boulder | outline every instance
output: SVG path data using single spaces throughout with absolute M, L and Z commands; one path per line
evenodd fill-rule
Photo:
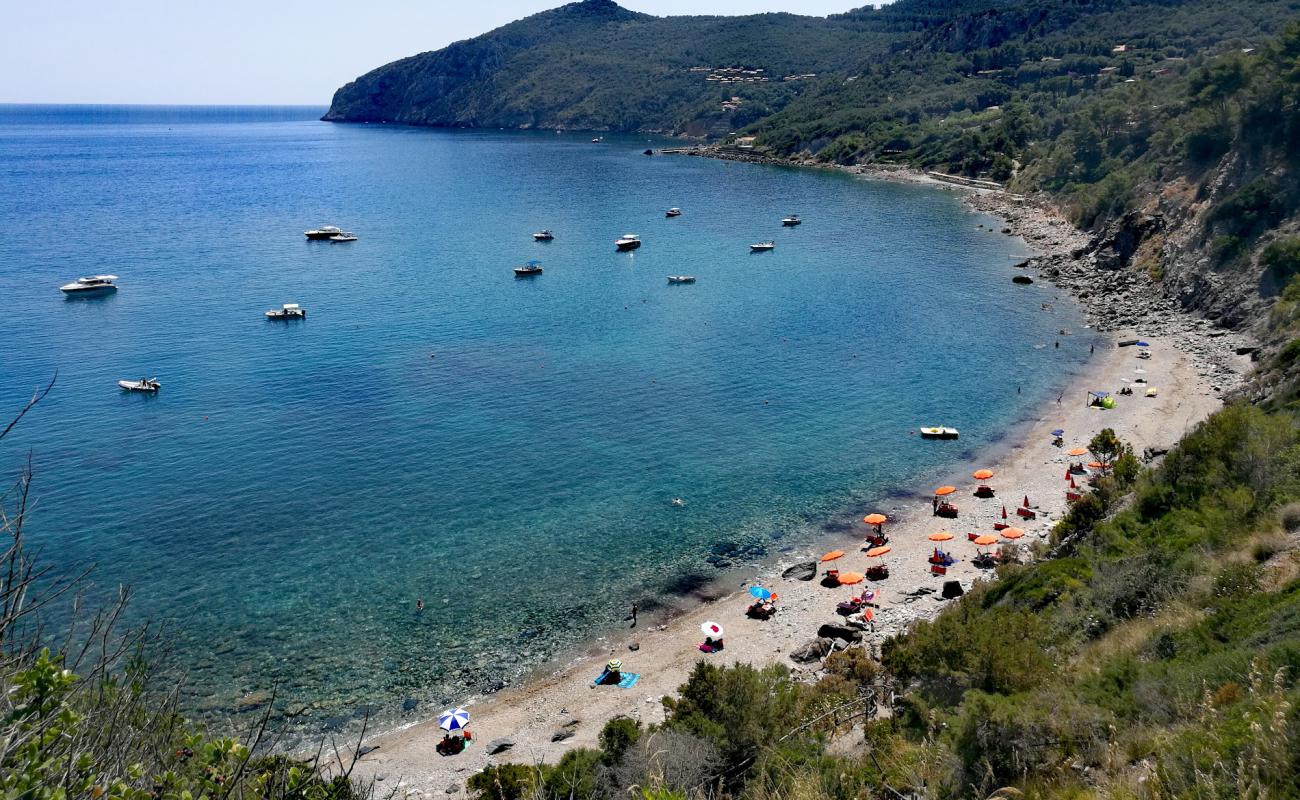
M 797 663 L 809 663 L 819 660 L 832 651 L 834 644 L 834 640 L 826 638 L 816 638 L 809 641 L 791 652 L 789 657 Z
M 862 632 L 854 628 L 834 623 L 828 623 L 820 626 L 817 633 L 819 638 L 830 639 L 837 639 L 849 642 L 859 642 L 862 638 Z
M 810 581 L 816 577 L 818 569 L 817 561 L 797 564 L 787 569 L 782 573 L 782 577 L 786 579 L 794 579 L 804 581 Z
M 558 742 L 566 740 L 573 737 L 575 735 L 575 731 L 569 726 L 554 733 L 551 738 L 551 742 Z
M 514 747 L 515 743 L 512 739 L 506 738 L 501 738 L 490 741 L 487 745 L 486 750 L 488 755 L 495 755 L 506 751 Z
M 1025 285 L 1033 284 L 1033 279 L 1026 275 L 1017 275 L 1012 278 L 1013 283 Z
M 950 599 L 962 596 L 964 591 L 959 581 L 956 580 L 944 581 L 941 596 L 945 599 Z

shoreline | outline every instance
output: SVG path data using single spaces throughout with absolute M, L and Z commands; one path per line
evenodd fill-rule
M 1020 237 L 1037 254 L 1016 267 L 1068 291 L 1087 319 L 1101 347 L 1075 374 L 1064 376 L 1060 406 L 1048 399 L 1026 420 L 1008 420 L 1009 434 L 977 453 L 975 460 L 995 471 L 996 500 L 976 500 L 968 494 L 972 484 L 961 457 L 944 468 L 947 481 L 958 487 L 959 520 L 939 520 L 923 512 L 929 490 L 887 495 L 879 510 L 889 516 L 891 578 L 881 583 L 877 627 L 863 639 L 870 648 L 943 608 L 937 592 L 944 578 L 931 577 L 925 559 L 933 545 L 925 535 L 943 528 L 955 533 L 947 549 L 959 560 L 946 577 L 968 588 L 973 581 L 992 578 L 969 564 L 975 550 L 964 533 L 989 533 L 1005 502 L 1010 509 L 1025 494 L 1038 509 L 1039 520 L 1026 523 L 1024 543 L 1042 542 L 1064 511 L 1065 449 L 1083 445 L 1100 427 L 1111 427 L 1140 454 L 1170 447 L 1190 428 L 1222 405 L 1222 396 L 1238 384 L 1249 360 L 1234 353 L 1240 337 L 1218 331 L 1207 321 L 1186 314 L 1155 293 L 1153 284 L 1124 275 L 1123 292 L 1113 285 L 1116 273 L 1102 273 L 1082 253 L 1091 238 L 1039 201 L 978 187 L 958 186 L 912 170 L 850 168 L 763 158 L 732 158 L 739 161 L 839 169 L 868 179 L 920 183 L 962 193 L 969 209 L 1005 220 L 1002 234 Z M 816 542 L 779 557 L 726 572 L 697 595 L 678 596 L 635 629 L 596 637 L 577 656 L 535 669 L 521 682 L 470 704 L 475 743 L 460 755 L 442 759 L 433 749 L 441 734 L 432 718 L 412 722 L 366 741 L 353 774 L 409 796 L 461 793 L 467 778 L 491 763 L 555 762 L 568 749 L 593 746 L 604 721 L 622 715 L 650 724 L 663 719 L 660 697 L 674 693 L 698 658 L 710 658 L 716 663 L 785 664 L 796 679 L 815 679 L 821 660 L 796 665 L 788 654 L 808 642 L 821 624 L 843 621 L 834 612 L 835 602 L 856 594 L 859 587 L 823 588 L 819 583 L 781 579 L 783 569 L 821 555 Z M 1123 397 L 1116 411 L 1085 409 L 1082 399 L 1090 388 L 1115 392 L 1137 364 L 1147 368 L 1149 384 L 1162 390 L 1158 398 Z M 779 614 L 764 623 L 743 617 L 750 596 L 734 586 L 743 569 L 781 596 Z M 608 658 L 623 658 L 626 669 L 643 674 L 633 690 L 588 686 Z M 858 548 L 868 527 L 858 521 L 851 530 L 819 537 L 847 551 L 842 568 L 862 571 L 867 561 Z M 698 651 L 699 624 L 711 617 L 727 627 L 727 650 L 707 656 Z M 1133 351 L 1113 344 L 1128 335 L 1145 337 L 1153 344 L 1151 361 L 1137 362 Z M 1065 427 L 1067 448 L 1051 447 L 1047 430 Z M 508 750 L 489 756 L 488 744 L 505 738 L 512 743 Z

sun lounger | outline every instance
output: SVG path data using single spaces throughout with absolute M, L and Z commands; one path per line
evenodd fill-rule
M 1066 491 L 1066 498 L 1068 502 L 1074 502 L 1082 499 L 1082 494 L 1078 492 L 1070 491 Z
M 993 529 L 996 531 L 1001 531 L 1007 529 L 1011 526 L 1006 523 L 998 522 L 993 523 Z M 970 534 L 970 538 L 975 538 L 975 534 Z
M 938 576 L 946 576 L 947 567 L 937 564 L 931 564 L 930 569 L 931 574 Z
M 1033 510 L 1019 506 L 1016 510 L 1017 515 L 1028 520 L 1035 520 L 1037 515 Z

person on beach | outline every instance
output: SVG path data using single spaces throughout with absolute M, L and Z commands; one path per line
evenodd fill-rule
M 630 616 L 631 620 L 631 627 L 635 628 L 637 623 L 638 607 L 634 602 L 631 607 L 631 612 Z

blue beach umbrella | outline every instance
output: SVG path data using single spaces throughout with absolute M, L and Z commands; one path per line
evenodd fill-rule
M 453 710 L 447 710 L 441 713 L 438 718 L 439 727 L 447 731 L 454 731 L 463 729 L 468 723 L 469 719 L 469 712 L 462 708 L 457 708 Z
M 752 586 L 748 592 L 755 598 L 761 600 L 766 600 L 771 598 L 772 594 L 770 591 L 760 586 Z
M 1065 431 L 1059 428 L 1051 431 L 1051 435 L 1055 437 L 1060 437 L 1064 435 Z

